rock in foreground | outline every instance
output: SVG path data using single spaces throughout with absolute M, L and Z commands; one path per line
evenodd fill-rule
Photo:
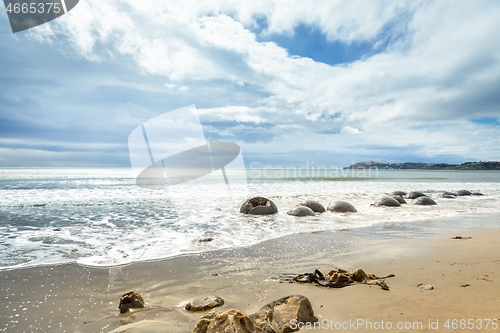
M 292 329 L 291 325 L 301 323 L 313 323 L 319 321 L 315 316 L 309 299 L 304 296 L 298 295 L 291 295 L 272 302 L 264 306 L 254 314 L 250 316 L 266 333 L 285 332 L 293 332 L 299 329 Z
M 196 324 L 193 333 L 223 333 L 228 332 L 241 333 L 264 333 L 266 332 L 247 315 L 239 310 L 232 309 L 224 312 L 215 311 L 207 313 L 200 318 Z

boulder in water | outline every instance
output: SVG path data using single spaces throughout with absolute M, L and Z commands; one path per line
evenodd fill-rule
M 277 206 L 270 200 L 266 198 L 262 197 L 256 197 L 249 199 L 244 202 L 240 209 L 240 213 L 246 214 L 257 215 L 263 215 L 274 214 L 278 212 Z
M 378 201 L 374 204 L 372 205 L 379 207 L 383 206 L 392 207 L 400 207 L 401 205 L 397 199 L 390 197 L 384 197 Z
M 299 205 L 308 207 L 314 211 L 314 212 L 321 213 L 325 212 L 325 207 L 318 202 L 313 200 L 304 200 L 306 201 L 302 201 Z
M 345 201 L 337 201 L 333 203 L 329 205 L 328 204 L 327 210 L 333 212 L 337 212 L 342 213 L 353 212 L 351 213 L 357 212 L 356 208 L 351 204 Z
M 421 196 L 427 196 L 422 192 L 417 191 L 413 191 L 411 192 L 407 195 L 407 199 L 415 199 Z
M 304 206 L 296 206 L 288 211 L 287 214 L 289 215 L 301 217 L 299 216 L 314 216 L 315 214 L 315 213 L 311 208 Z
M 468 196 L 472 195 L 472 192 L 471 192 L 467 190 L 461 190 L 457 192 L 458 196 Z
M 402 196 L 398 195 L 396 195 L 392 197 L 399 202 L 401 204 L 405 204 L 407 203 Z
M 437 205 L 437 203 L 432 199 L 426 196 L 422 196 L 417 198 L 413 201 L 413 204 L 420 205 Z

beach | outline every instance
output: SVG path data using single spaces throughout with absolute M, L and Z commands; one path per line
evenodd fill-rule
M 304 327 L 301 331 L 326 331 L 369 332 L 386 329 L 381 323 L 394 325 L 418 325 L 394 331 L 405 332 L 434 332 L 449 331 L 444 327 L 449 319 L 449 327 L 474 319 L 467 323 L 475 328 L 469 332 L 495 332 L 493 321 L 485 329 L 486 319 L 500 319 L 499 257 L 500 249 L 500 230 L 494 230 L 499 221 L 495 216 L 469 216 L 456 220 L 458 230 L 454 233 L 442 234 L 442 226 L 454 222 L 450 220 L 427 221 L 411 226 L 380 225 L 369 233 L 364 229 L 300 234 L 277 238 L 246 247 L 179 256 L 166 259 L 105 268 L 87 267 L 74 263 L 0 271 L 3 298 L 7 303 L 1 311 L 2 332 L 107 332 L 126 324 L 146 320 L 160 320 L 175 324 L 181 332 L 191 332 L 201 314 L 186 311 L 182 307 L 189 301 L 211 296 L 221 296 L 226 303 L 216 311 L 238 309 L 250 315 L 268 303 L 288 295 L 304 295 L 310 300 L 315 314 L 322 326 L 308 329 Z M 385 280 L 391 291 L 384 291 L 380 287 L 360 284 L 338 289 L 315 286 L 311 284 L 283 283 L 273 279 L 281 273 L 304 273 L 318 269 L 324 273 L 338 266 L 348 270 L 359 268 L 379 276 L 396 275 Z M 143 295 L 146 307 L 121 314 L 117 309 L 120 296 L 131 289 Z M 412 237 L 393 237 L 394 231 L 409 236 L 401 228 L 412 228 Z M 474 220 L 491 230 L 474 230 Z M 419 284 L 434 286 L 432 290 L 421 290 Z M 454 236 L 473 237 L 469 239 L 450 239 Z M 367 327 L 368 323 L 380 326 Z M 440 329 L 433 329 L 437 322 Z

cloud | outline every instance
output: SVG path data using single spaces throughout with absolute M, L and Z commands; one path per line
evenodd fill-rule
M 492 1 L 431 2 L 357 1 L 239 1 L 209 2 L 195 1 L 171 2 L 119 0 L 87 0 L 60 19 L 26 33 L 27 39 L 55 49 L 67 58 L 68 63 L 87 63 L 87 72 L 74 70 L 73 74 L 81 76 L 80 86 L 71 93 L 79 100 L 72 103 L 64 99 L 64 105 L 83 113 L 77 115 L 64 113 L 59 102 L 49 103 L 47 90 L 40 90 L 24 98 L 20 93 L 0 96 L 9 106 L 2 119 L 30 125 L 38 115 L 42 128 L 63 128 L 75 120 L 86 125 L 85 133 L 95 133 L 111 127 L 121 134 L 155 115 L 185 105 L 197 103 L 202 120 L 213 137 L 240 140 L 244 150 L 255 156 L 260 152 L 302 152 L 301 156 L 320 151 L 370 158 L 392 158 L 406 146 L 415 158 L 495 159 L 499 147 L 498 125 L 470 122 L 471 118 L 498 117 L 500 74 L 500 5 Z M 346 50 L 360 44 L 368 45 L 368 50 L 351 62 L 333 65 L 299 54 L 294 54 L 272 39 L 282 34 L 293 39 L 296 29 L 304 26 L 318 31 L 330 42 Z M 33 105 L 28 114 L 15 115 L 14 105 Z M 60 72 L 54 80 L 58 85 L 54 92 L 71 79 Z M 111 68 L 101 75 L 94 69 Z

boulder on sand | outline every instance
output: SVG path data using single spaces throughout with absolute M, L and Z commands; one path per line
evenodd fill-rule
M 121 313 L 125 313 L 126 312 L 131 308 L 144 308 L 144 301 L 141 295 L 138 293 L 134 291 L 130 291 L 128 292 L 123 294 L 120 299 L 119 305 L 119 309 Z
M 264 333 L 266 332 L 247 315 L 239 310 L 232 309 L 224 312 L 217 311 L 213 312 L 209 312 L 204 315 L 198 320 L 192 333 L 220 333 L 224 332 L 247 333 Z
M 264 306 L 258 311 L 250 316 L 254 321 L 258 325 L 267 333 L 284 332 L 291 332 L 298 331 L 298 328 L 292 329 L 291 325 L 293 322 L 298 323 L 300 322 L 305 323 L 309 322 L 313 323 L 318 321 L 314 314 L 310 301 L 307 297 L 299 295 L 291 295 L 272 302 Z
M 278 212 L 277 206 L 270 200 L 266 198 L 262 197 L 256 197 L 249 199 L 244 202 L 240 209 L 240 213 L 246 214 L 257 215 L 263 215 L 274 214 Z

